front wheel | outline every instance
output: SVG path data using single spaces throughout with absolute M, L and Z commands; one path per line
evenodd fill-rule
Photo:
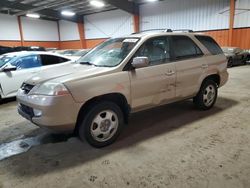
M 81 140 L 85 140 L 91 145 L 98 148 L 106 146 L 112 144 L 117 138 L 121 132 L 122 129 L 124 125 L 124 119 L 123 114 L 119 106 L 112 102 L 106 101 L 104 101 L 99 103 L 92 107 L 86 115 L 81 123 L 79 130 L 79 136 Z
M 207 110 L 211 108 L 212 108 L 216 101 L 217 97 L 218 88 L 216 83 L 212 80 L 205 80 L 202 85 L 199 92 L 193 100 L 195 105 L 200 109 L 203 110 Z

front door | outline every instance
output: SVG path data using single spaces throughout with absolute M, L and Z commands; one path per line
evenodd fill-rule
M 164 36 L 165 37 L 158 37 L 151 39 L 147 40 L 139 49 L 136 53 L 134 57 L 148 57 L 150 63 L 148 67 L 140 68 L 133 70 L 129 71 L 129 75 L 131 82 L 131 94 L 132 108 L 135 111 L 152 107 L 158 105 L 174 98 L 175 96 L 175 81 L 176 77 L 175 72 L 175 67 L 173 63 L 171 63 L 170 47 L 169 43 L 169 38 Z

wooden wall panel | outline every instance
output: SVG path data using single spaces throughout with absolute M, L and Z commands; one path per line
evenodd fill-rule
M 5 46 L 12 47 L 17 46 L 21 46 L 21 41 L 0 41 L 0 46 Z
M 59 48 L 59 42 L 55 41 L 24 41 L 23 44 L 25 46 L 39 46 L 47 48 Z
M 41 46 L 47 48 L 69 49 L 80 49 L 82 48 L 82 44 L 80 40 L 75 40 L 77 41 L 63 41 L 59 42 L 55 41 L 24 41 L 24 46 Z M 238 28 L 233 30 L 233 39 L 232 46 L 237 47 L 239 47 L 245 49 L 250 49 L 250 28 Z M 201 32 L 213 37 L 216 40 L 220 46 L 229 46 L 229 30 L 220 30 L 216 31 L 211 31 Z M 87 39 L 86 42 L 86 48 L 92 48 L 108 39 Z M 0 40 L 0 46 L 8 46 L 12 47 L 15 46 L 21 46 L 21 41 L 6 41 Z
M 233 32 L 233 36 L 232 45 L 236 47 L 239 47 L 245 49 L 250 49 L 250 28 L 244 28 L 240 29 L 234 29 Z
M 82 48 L 82 44 L 80 40 L 75 40 L 77 41 L 61 41 L 60 44 L 60 49 L 81 49 Z
M 228 46 L 229 44 L 229 30 L 218 30 L 216 31 L 211 31 L 203 32 L 206 34 L 214 38 L 220 46 Z
M 40 42 L 42 41 L 24 41 L 23 47 L 24 46 L 39 46 L 47 48 L 59 48 L 59 42 L 44 41 Z M 17 46 L 21 46 L 21 41 L 0 41 L 0 46 L 7 46 L 12 47 Z

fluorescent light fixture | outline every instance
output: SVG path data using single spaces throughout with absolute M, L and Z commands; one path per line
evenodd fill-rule
M 146 0 L 149 2 L 155 2 L 159 0 L 157 0 Z
M 91 0 L 90 3 L 91 5 L 99 8 L 106 6 L 105 5 L 103 1 L 95 0 Z
M 73 16 L 77 13 L 73 13 L 75 12 L 64 10 L 66 11 L 62 11 L 61 14 L 65 16 Z
M 35 13 L 27 13 L 26 16 L 32 18 L 40 18 L 40 15 Z

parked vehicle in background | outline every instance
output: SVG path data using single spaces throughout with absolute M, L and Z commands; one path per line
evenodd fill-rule
M 114 38 L 106 41 L 94 49 L 78 60 L 78 63 L 68 64 L 65 66 L 60 66 L 56 69 L 48 69 L 25 81 L 18 93 L 17 97 L 18 101 L 18 111 L 21 115 L 37 125 L 61 131 L 74 131 L 78 133 L 80 138 L 85 141 L 96 147 L 104 147 L 114 142 L 121 132 L 124 125 L 128 120 L 129 113 L 136 112 L 165 104 L 187 99 L 193 98 L 194 103 L 200 110 L 207 110 L 213 107 L 217 98 L 217 89 L 225 84 L 228 78 L 227 65 L 227 60 L 221 49 L 218 45 L 211 37 L 192 33 L 175 33 L 174 32 L 144 32 L 130 35 L 126 37 Z
M 46 52 L 11 52 L 13 53 L 8 53 L 0 56 L 0 98 L 7 98 L 16 96 L 17 91 L 22 86 L 23 81 L 33 76 L 40 71 L 41 71 L 50 67 L 54 67 L 59 64 L 70 61 L 71 59 L 67 57 Z
M 0 46 L 0 55 L 11 52 L 13 52 L 13 48 L 10 47 Z
M 26 51 L 45 51 L 47 50 L 43 47 L 35 46 L 20 46 L 16 47 L 13 47 L 13 52 Z
M 24 46 L 12 47 L 0 46 L 0 55 L 7 53 L 13 52 L 28 51 L 45 51 L 45 48 L 44 47 L 32 46 Z
M 231 67 L 235 65 L 239 65 L 246 64 L 246 63 L 249 59 L 249 53 L 246 51 L 240 48 L 236 47 L 222 47 L 222 49 L 224 53 L 228 60 L 228 67 Z
M 83 50 L 79 50 L 75 53 L 71 55 L 71 59 L 72 58 L 75 60 L 77 60 L 88 53 L 90 50 L 88 49 L 81 49 Z
M 56 50 L 55 53 L 67 56 L 71 56 L 79 51 L 79 49 L 67 49 L 65 50 Z
M 57 50 L 59 49 L 57 48 L 46 48 L 46 51 L 53 53 Z

